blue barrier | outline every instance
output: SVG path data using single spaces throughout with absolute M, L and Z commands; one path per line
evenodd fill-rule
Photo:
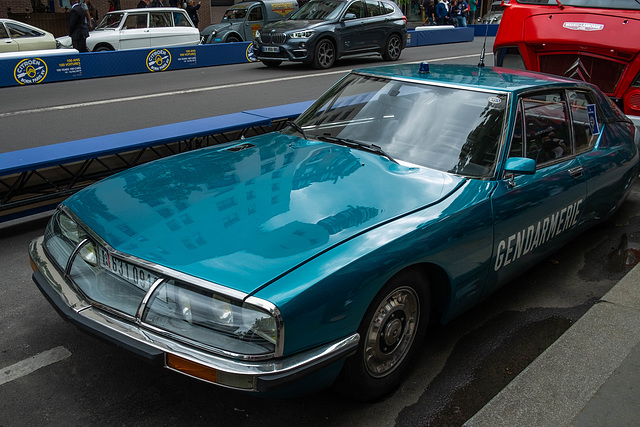
M 491 24 L 487 26 L 486 24 L 475 24 L 473 25 L 469 25 L 469 28 L 474 28 L 474 36 L 479 37 L 484 37 L 486 33 L 486 35 L 492 37 L 496 36 L 498 30 L 499 24 Z
M 423 30 L 408 30 L 407 46 L 412 47 L 430 45 L 452 43 L 473 41 L 474 37 L 474 29 L 470 27 L 459 28 L 451 27 L 442 27 L 435 26 L 431 27 L 421 27 Z
M 158 72 L 171 70 L 250 62 L 252 55 L 249 41 L 240 43 L 214 44 L 170 48 L 142 49 L 88 53 L 68 53 L 38 57 L 30 57 L 27 51 L 23 57 L 0 59 L 0 87 L 23 85 L 128 74 Z
M 237 139 L 246 134 L 259 134 L 283 127 L 285 119 L 294 119 L 310 105 L 312 100 L 280 106 L 246 111 L 242 112 L 102 136 L 4 153 L 0 153 L 0 223 L 51 209 L 68 196 L 94 182 L 119 171 L 156 159 Z
M 13 56 L 9 58 L 0 58 L 0 87 L 16 86 L 129 74 L 158 72 L 181 69 L 242 63 L 254 61 L 250 42 L 214 44 L 168 48 L 146 49 L 136 49 L 120 51 L 85 53 L 72 53 L 61 51 L 59 55 L 55 51 L 37 56 L 25 51 L 24 56 Z M 409 30 L 407 43 L 408 47 L 471 41 L 478 30 L 470 27 L 464 28 L 445 28 L 431 27 L 423 31 Z
M 154 146 L 173 141 L 185 140 L 201 136 L 224 133 L 229 131 L 259 126 L 268 126 L 274 121 L 296 117 L 310 105 L 313 101 L 306 101 L 268 108 L 251 110 L 219 116 L 194 120 L 84 139 L 8 152 L 0 153 L 0 177 L 7 175 L 113 154 L 135 149 Z

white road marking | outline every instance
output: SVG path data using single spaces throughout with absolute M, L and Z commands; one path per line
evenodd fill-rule
M 57 111 L 118 103 L 125 102 L 136 101 L 171 96 L 213 91 L 223 89 L 228 89 L 242 86 L 268 84 L 275 82 L 282 82 L 335 74 L 346 74 L 351 70 L 337 70 L 326 72 L 291 76 L 278 79 L 273 79 L 243 82 L 232 84 L 219 85 L 185 90 L 157 93 L 145 95 L 127 97 L 114 99 L 110 99 L 80 103 L 47 107 L 10 112 L 0 113 L 0 118 L 10 117 L 19 115 Z M 427 62 L 439 62 L 451 60 L 461 59 L 478 56 L 478 54 L 451 57 L 430 59 Z M 413 62 L 418 63 L 423 61 Z
M 31 357 L 27 359 L 10 366 L 0 369 L 0 385 L 4 384 L 29 374 L 39 369 L 68 358 L 71 354 L 65 347 L 60 346 Z

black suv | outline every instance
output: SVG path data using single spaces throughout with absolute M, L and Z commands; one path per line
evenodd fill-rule
M 407 32 L 406 25 L 406 18 L 396 4 L 389 0 L 311 0 L 286 20 L 269 24 L 256 32 L 253 47 L 254 55 L 269 67 L 277 67 L 283 60 L 298 61 L 310 64 L 319 69 L 331 68 L 336 59 L 344 56 L 368 53 L 380 53 L 385 60 L 394 61 L 400 57 L 402 49 L 406 47 Z

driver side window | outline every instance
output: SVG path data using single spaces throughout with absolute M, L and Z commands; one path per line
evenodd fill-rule
M 351 14 L 350 13 L 354 14 L 357 18 L 363 18 L 364 16 L 364 6 L 363 2 L 359 1 L 356 1 L 349 6 L 345 14 Z

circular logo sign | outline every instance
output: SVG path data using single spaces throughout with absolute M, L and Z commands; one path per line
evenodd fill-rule
M 249 62 L 254 62 L 258 61 L 258 60 L 255 55 L 253 49 L 253 42 L 248 45 L 246 52 L 246 57 Z
M 46 77 L 48 70 L 46 63 L 41 58 L 32 58 L 28 59 L 24 59 L 18 63 L 14 70 L 14 76 L 17 82 L 22 85 L 39 83 Z
M 153 72 L 162 71 L 166 70 L 169 66 L 171 62 L 171 56 L 168 50 L 164 49 L 158 49 L 151 51 L 147 57 L 147 60 L 146 64 L 148 69 Z

